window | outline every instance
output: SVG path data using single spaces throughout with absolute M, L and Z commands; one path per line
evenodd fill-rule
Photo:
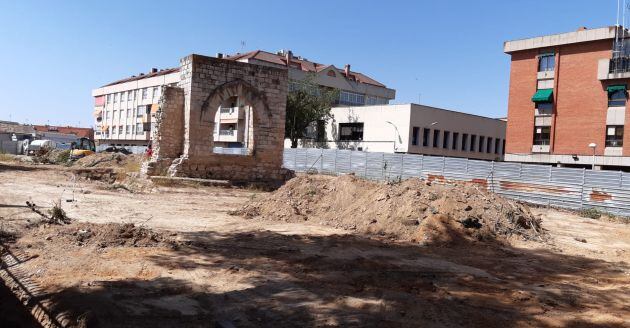
M 502 145 L 501 149 L 503 150 L 501 152 L 504 156 L 505 154 L 505 144 L 506 142 L 504 138 L 502 141 Z
M 487 140 L 486 149 L 486 153 L 491 153 L 492 143 L 493 139 L 492 137 L 488 137 Z
M 118 93 L 115 93 L 113 98 L 113 102 L 116 103 L 117 103 L 118 99 Z
M 621 107 L 626 105 L 626 91 L 624 90 L 616 90 L 618 91 L 609 92 L 608 97 L 609 97 L 608 104 L 609 107 Z
M 439 144 L 439 142 L 440 130 L 437 130 L 437 129 L 433 131 L 433 148 L 437 148 Z
M 417 127 L 413 127 L 412 131 L 412 145 L 414 145 L 414 146 L 418 144 L 419 130 L 419 128 Z
M 341 90 L 343 91 L 340 91 L 339 99 L 339 103 L 341 104 L 348 105 L 364 105 L 365 103 L 365 95 L 357 93 L 345 91 Z
M 623 145 L 623 126 L 607 126 L 607 130 L 605 142 L 605 146 L 608 147 L 622 147 Z
M 453 134 L 452 145 L 451 149 L 456 150 L 457 148 L 457 143 L 459 138 L 459 134 L 458 132 L 454 132 Z
M 367 96 L 367 105 L 375 105 L 379 102 L 377 102 L 377 97 L 373 96 Z
M 478 152 L 482 153 L 484 150 L 484 146 L 485 138 L 484 136 L 480 136 L 479 139 L 479 143 Z
M 133 90 L 132 96 L 134 100 L 135 99 L 137 98 L 137 94 L 138 90 Z
M 117 110 L 113 110 L 112 120 L 113 118 L 114 120 L 117 116 Z
M 122 92 L 120 97 L 120 101 L 122 102 L 126 100 L 126 92 Z
M 141 105 L 143 106 L 138 106 L 137 109 L 137 117 L 142 117 L 146 112 L 146 107 L 149 107 L 145 105 Z
M 130 133 L 132 129 L 131 130 L 131 125 L 127 125 L 126 127 L 126 131 L 124 131 L 128 134 Z
M 339 129 L 340 133 L 339 140 L 344 140 L 359 141 L 363 139 L 363 123 L 339 123 Z
M 118 132 L 119 134 L 123 134 L 123 127 L 121 124 L 118 128 Z
M 144 130 L 143 132 L 143 127 L 142 123 L 137 123 L 136 126 L 136 134 L 139 135 L 143 134 Z
M 495 154 L 499 154 L 500 140 L 501 139 L 497 138 L 495 139 L 494 152 Z
M 450 138 L 450 132 L 448 131 L 444 131 L 443 138 L 443 143 L 442 148 L 447 149 L 448 149 Z
M 476 151 L 475 150 L 476 144 L 476 137 L 478 136 L 474 135 L 471 135 L 471 139 L 470 146 L 469 150 L 472 152 Z
M 550 126 L 536 126 L 534 130 L 534 137 L 533 144 L 536 145 L 549 145 L 550 143 Z
M 540 102 L 535 104 L 535 106 L 537 110 L 537 115 L 542 116 L 547 116 L 552 114 L 553 108 L 553 103 L 549 102 Z
M 157 87 L 153 87 L 152 91 L 152 95 L 153 99 L 157 98 L 159 95 L 158 96 L 159 90 L 159 88 Z
M 555 54 L 551 53 L 549 54 L 543 54 L 539 55 L 539 66 L 538 71 L 541 72 L 554 71 L 555 67 Z
M 122 108 L 119 112 L 119 117 L 118 115 L 119 121 L 123 116 L 123 111 Z
M 461 149 L 462 151 L 466 151 L 467 149 L 468 138 L 468 134 L 464 133 L 462 136 Z
M 112 99 L 112 95 L 110 94 L 109 93 L 106 97 L 106 101 L 108 104 L 111 103 Z
M 430 129 L 428 128 L 424 128 L 423 131 L 423 145 L 424 147 L 428 147 L 429 145 Z
M 147 88 L 143 88 L 142 91 L 142 99 L 147 99 L 148 95 L 148 91 Z
M 127 109 L 126 112 L 127 115 L 126 116 L 127 118 L 131 118 L 132 116 L 132 109 Z
M 131 90 L 127 92 L 127 100 L 130 101 L 132 100 L 133 91 Z

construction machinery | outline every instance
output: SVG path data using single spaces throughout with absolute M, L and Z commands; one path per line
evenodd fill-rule
M 72 146 L 70 156 L 71 160 L 76 160 L 83 157 L 91 155 L 95 153 L 95 144 L 93 140 L 88 138 L 82 137 L 77 140 L 77 141 L 72 143 Z

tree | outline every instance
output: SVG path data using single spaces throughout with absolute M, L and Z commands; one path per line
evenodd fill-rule
M 297 83 L 297 87 L 288 93 L 287 97 L 285 129 L 285 136 L 291 140 L 291 148 L 297 148 L 298 140 L 304 137 L 307 127 L 318 121 L 327 121 L 330 117 L 330 112 L 331 108 L 339 94 L 338 90 L 320 88 L 313 81 L 313 77 L 309 77 Z

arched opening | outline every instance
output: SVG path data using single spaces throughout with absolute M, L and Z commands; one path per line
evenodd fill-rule
M 243 96 L 235 95 L 223 100 L 217 109 L 214 118 L 214 124 L 213 137 L 214 143 L 213 152 L 221 154 L 248 155 L 253 154 L 254 146 L 254 130 L 252 105 L 247 102 Z

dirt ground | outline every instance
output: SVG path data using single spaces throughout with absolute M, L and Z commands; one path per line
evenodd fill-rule
M 0 223 L 4 235 L 15 235 L 15 243 L 6 242 L 3 255 L 18 259 L 15 264 L 0 270 L 19 271 L 35 288 L 29 305 L 45 299 L 51 300 L 51 312 L 64 311 L 75 327 L 319 327 L 323 326 L 398 327 L 629 327 L 630 320 L 630 225 L 582 218 L 570 212 L 536 208 L 531 212 L 541 215 L 542 225 L 551 237 L 545 243 L 515 239 L 502 245 L 481 243 L 436 247 L 324 224 L 316 220 L 273 220 L 237 216 L 228 214 L 269 195 L 255 190 L 208 187 L 191 188 L 155 187 L 141 193 L 109 188 L 107 183 L 80 179 L 66 168 L 50 166 L 0 165 Z M 26 200 L 33 202 L 45 210 L 58 201 L 75 223 L 65 226 L 26 227 L 40 218 L 25 205 Z M 148 242 L 102 243 L 121 231 L 101 233 L 107 223 L 128 224 L 157 233 Z

